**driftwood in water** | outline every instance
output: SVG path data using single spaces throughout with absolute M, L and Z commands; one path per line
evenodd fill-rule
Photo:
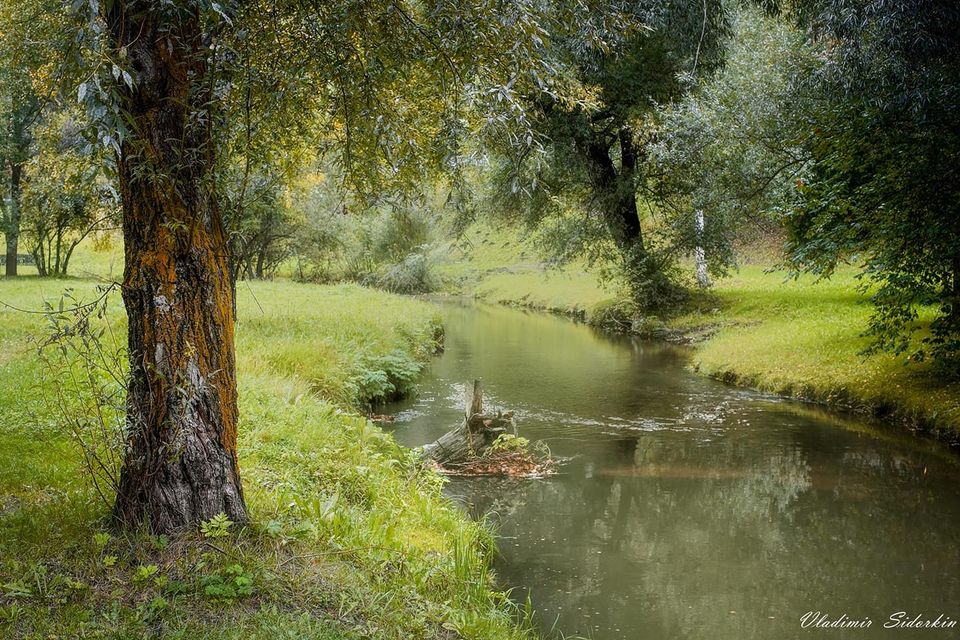
M 448 432 L 432 443 L 425 445 L 421 450 L 422 454 L 441 465 L 453 465 L 464 464 L 485 454 L 495 440 L 502 434 L 508 433 L 515 434 L 516 428 L 513 419 L 513 412 L 498 412 L 494 414 L 484 414 L 483 409 L 482 392 L 479 380 L 475 381 L 472 393 L 468 400 L 463 421 L 459 426 Z

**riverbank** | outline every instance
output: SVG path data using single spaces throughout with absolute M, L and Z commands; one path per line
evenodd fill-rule
M 624 293 L 608 285 L 581 264 L 562 269 L 548 268 L 531 257 L 536 253 L 516 236 L 480 229 L 471 240 L 471 250 L 451 254 L 444 273 L 464 293 L 486 301 L 565 314 L 599 326 L 694 343 L 692 366 L 704 374 L 735 384 L 852 412 L 900 428 L 923 432 L 955 445 L 960 443 L 960 384 L 943 382 L 926 363 L 911 363 L 890 354 L 860 355 L 870 341 L 861 335 L 872 310 L 867 300 L 857 291 L 853 270 L 842 270 L 828 282 L 815 282 L 813 278 L 788 279 L 786 272 L 768 272 L 763 265 L 747 265 L 728 278 L 716 282 L 711 294 L 698 300 L 694 308 L 683 315 L 663 321 L 630 322 L 616 311 Z
M 317 638 L 323 640 L 354 638 L 435 638 L 526 639 L 505 596 L 494 591 L 487 571 L 493 546 L 489 532 L 454 508 L 440 493 L 441 480 L 360 414 L 369 401 L 408 392 L 422 365 L 438 346 L 440 328 L 431 305 L 352 286 L 325 287 L 278 282 L 243 284 L 238 289 L 237 353 L 241 404 L 240 463 L 252 524 L 213 523 L 197 535 L 175 540 L 141 535 L 120 537 L 106 526 L 107 509 L 82 473 L 82 461 L 64 426 L 64 418 L 48 403 L 54 384 L 27 340 L 45 334 L 45 318 L 0 308 L 0 629 L 5 637 Z M 91 280 L 47 281 L 25 278 L 0 281 L 0 301 L 35 310 L 46 300 L 56 304 L 65 285 L 86 300 L 94 294 Z M 108 314 L 122 336 L 122 308 L 117 294 Z

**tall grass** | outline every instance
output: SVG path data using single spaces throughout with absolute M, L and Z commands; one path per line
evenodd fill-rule
M 247 526 L 226 526 L 214 539 L 199 533 L 171 541 L 137 532 L 120 536 L 106 525 L 106 509 L 80 471 L 81 460 L 57 414 L 44 401 L 50 385 L 27 338 L 44 332 L 42 316 L 0 309 L 0 613 L 0 633 L 3 637 L 212 638 L 417 638 L 459 636 L 480 639 L 516 639 L 530 637 L 505 597 L 491 588 L 488 570 L 492 545 L 488 531 L 469 520 L 440 494 L 441 479 L 356 411 L 376 398 L 365 394 L 362 380 L 379 371 L 398 391 L 413 365 L 420 367 L 437 346 L 440 335 L 433 309 L 427 304 L 353 286 L 330 287 L 280 282 L 239 286 L 237 339 L 241 413 L 239 449 L 241 472 L 253 522 Z M 0 300 L 20 308 L 41 309 L 43 300 L 56 300 L 65 283 L 26 279 L 0 281 Z M 122 330 L 123 317 L 119 299 L 112 302 L 110 318 Z M 70 281 L 77 295 L 92 295 L 92 282 Z

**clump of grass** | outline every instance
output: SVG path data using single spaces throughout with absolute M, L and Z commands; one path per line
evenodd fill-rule
M 391 292 L 403 294 L 421 294 L 433 292 L 440 288 L 441 282 L 435 271 L 431 256 L 425 250 L 411 253 L 395 264 L 387 265 L 380 276 L 375 279 L 376 286 Z
M 491 534 L 451 506 L 440 494 L 441 479 L 354 410 L 370 399 L 355 380 L 378 369 L 400 393 L 441 338 L 430 305 L 356 287 L 323 287 L 280 282 L 240 285 L 238 355 L 241 413 L 239 456 L 253 524 L 242 527 L 219 518 L 189 536 L 172 540 L 139 532 L 121 536 L 106 527 L 107 508 L 79 472 L 81 458 L 48 403 L 36 354 L 24 341 L 42 330 L 42 317 L 0 310 L 0 340 L 6 348 L 0 376 L 0 635 L 5 637 L 220 638 L 385 638 L 453 637 L 509 640 L 530 637 L 505 595 L 493 590 L 489 577 Z M 59 297 L 64 283 L 25 279 L 0 282 L 0 300 L 34 310 Z M 93 292 L 92 282 L 73 281 L 78 296 Z M 122 312 L 116 299 L 110 312 L 122 329 Z

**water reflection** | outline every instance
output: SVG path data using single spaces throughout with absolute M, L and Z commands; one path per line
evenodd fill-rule
M 891 612 L 904 611 L 960 618 L 960 470 L 954 458 L 939 448 L 876 432 L 861 424 L 842 425 L 815 412 L 723 386 L 687 372 L 684 352 L 661 344 L 606 337 L 558 319 L 497 308 L 447 308 L 447 350 L 434 364 L 419 398 L 400 408 L 396 436 L 411 446 L 432 440 L 458 420 L 463 383 L 480 376 L 493 404 L 517 410 L 521 435 L 546 441 L 556 455 L 570 457 L 559 476 L 543 480 L 455 479 L 447 488 L 474 515 L 492 514 L 499 525 L 501 556 L 496 566 L 501 583 L 522 599 L 529 593 L 545 628 L 597 638 L 788 638 L 800 635 L 799 617 L 810 609 L 874 620 L 874 629 L 832 631 L 839 638 L 874 638 Z M 952 633 L 896 631 L 896 637 Z

